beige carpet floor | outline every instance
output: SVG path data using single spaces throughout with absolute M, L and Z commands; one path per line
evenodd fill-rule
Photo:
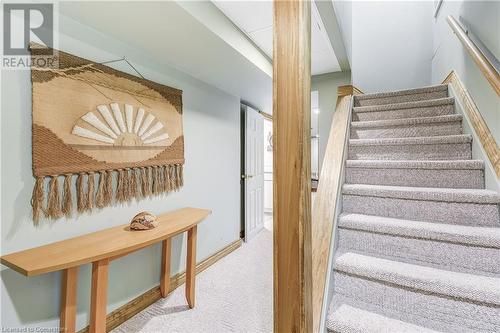
M 273 330 L 273 307 L 272 244 L 272 233 L 264 228 L 256 237 L 197 276 L 196 295 L 196 307 L 190 310 L 186 303 L 183 285 L 176 289 L 166 298 L 158 301 L 112 331 L 114 333 L 130 333 L 134 332 L 153 333 L 159 332 L 172 333 L 209 333 L 246 332 L 250 333 L 269 332 Z

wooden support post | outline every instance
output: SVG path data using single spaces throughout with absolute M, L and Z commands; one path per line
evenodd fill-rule
M 106 315 L 107 297 L 108 277 L 109 259 L 103 259 L 93 263 L 92 270 L 91 299 L 90 319 L 89 330 L 90 333 L 101 333 L 106 332 Z
M 190 308 L 194 308 L 195 304 L 195 296 L 196 262 L 196 249 L 197 229 L 196 225 L 188 230 L 187 247 L 186 277 L 186 288 L 185 292 L 187 301 Z
M 76 310 L 77 290 L 78 270 L 78 266 L 76 266 L 63 270 L 62 275 L 61 297 L 60 320 L 60 326 L 61 332 L 70 333 L 74 333 L 76 329 Z
M 161 272 L 160 289 L 162 298 L 168 295 L 170 288 L 170 269 L 171 247 L 171 239 L 169 238 L 162 241 L 162 253 Z
M 312 275 L 311 252 L 311 207 L 310 106 L 310 53 L 311 5 L 309 1 L 283 1 L 275 0 L 274 5 L 273 102 L 273 119 L 274 203 L 273 207 L 274 231 L 274 332 L 312 332 Z

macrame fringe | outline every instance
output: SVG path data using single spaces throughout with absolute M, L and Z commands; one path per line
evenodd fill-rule
M 171 165 L 169 166 L 170 178 L 170 189 L 171 191 L 175 191 L 176 189 L 176 182 L 175 167 Z
M 130 198 L 129 171 L 130 170 L 126 169 L 122 172 L 124 173 L 123 180 L 123 201 L 126 202 L 130 201 L 131 198 Z
M 72 187 L 72 174 L 66 174 L 64 179 L 63 192 L 63 196 L 62 213 L 67 217 L 71 216 L 73 208 Z
M 141 180 L 141 195 L 143 198 L 147 197 L 147 173 L 145 168 L 141 168 L 140 170 Z
M 99 181 L 96 196 L 96 206 L 97 208 L 101 208 L 105 207 L 105 192 L 106 176 L 106 172 L 104 171 L 100 171 L 99 174 Z
M 91 171 L 88 175 L 87 194 L 87 203 L 86 210 L 90 211 L 92 210 L 94 206 L 95 188 L 95 174 Z
M 35 184 L 33 189 L 31 202 L 32 208 L 32 214 L 33 220 L 35 225 L 38 225 L 40 218 L 42 211 L 43 213 L 44 191 L 44 177 L 37 177 L 35 181 Z
M 164 186 L 165 190 L 164 191 L 168 193 L 169 192 L 171 191 L 171 185 L 170 170 L 170 166 L 166 165 L 164 169 L 164 182 L 165 182 Z
M 86 211 L 87 210 L 87 206 L 86 202 L 87 196 L 85 195 L 84 188 L 84 180 L 85 174 L 81 173 L 77 176 L 76 184 L 77 202 L 77 211 L 78 213 L 82 213 Z
M 113 171 L 107 171 L 105 175 L 104 199 L 104 206 L 108 206 L 112 204 L 113 198 Z
M 153 181 L 152 188 L 152 194 L 155 195 L 159 194 L 159 181 L 158 168 L 156 167 L 152 167 L 152 177 Z
M 119 169 L 121 170 L 118 170 L 118 175 L 116 193 L 116 201 L 119 202 L 124 202 L 125 200 L 125 174 L 123 169 Z
M 49 189 L 47 202 L 46 217 L 53 219 L 59 219 L 62 215 L 60 198 L 59 189 L 58 176 L 51 176 L 49 184 Z
M 129 195 L 132 200 L 132 198 L 136 198 L 138 197 L 137 184 L 137 174 L 135 169 L 130 169 L 129 172 Z
M 183 187 L 184 185 L 183 167 L 183 165 L 179 164 L 178 166 L 179 170 L 178 176 L 179 180 L 179 185 L 180 183 L 179 187 Z
M 146 170 L 146 196 L 148 197 L 152 195 L 152 169 L 151 167 L 147 167 Z
M 158 166 L 158 170 L 159 188 L 159 193 L 165 193 L 165 187 L 164 166 L 160 166 L 159 168 Z
M 181 164 L 172 165 L 143 167 L 117 170 L 116 186 L 113 190 L 114 170 L 100 170 L 96 189 L 96 172 L 79 173 L 76 178 L 76 209 L 79 214 L 97 208 L 103 208 L 110 205 L 114 202 L 126 202 L 135 199 L 143 198 L 179 190 L 183 185 L 183 168 Z M 58 175 L 49 176 L 48 190 L 46 207 L 44 207 L 45 194 L 44 185 L 45 176 L 40 176 L 36 178 L 31 200 L 33 219 L 35 226 L 39 223 L 42 213 L 46 218 L 55 219 L 65 216 L 70 217 L 73 211 L 73 201 L 72 186 L 73 174 L 64 174 L 64 183 L 60 192 Z

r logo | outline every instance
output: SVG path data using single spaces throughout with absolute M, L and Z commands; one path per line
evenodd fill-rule
M 13 56 L 29 55 L 28 46 L 31 40 L 36 43 L 41 44 L 47 47 L 47 54 L 51 54 L 50 48 L 53 48 L 54 34 L 54 25 L 53 4 L 47 4 L 31 3 L 27 4 L 9 3 L 3 5 L 3 51 L 4 55 Z

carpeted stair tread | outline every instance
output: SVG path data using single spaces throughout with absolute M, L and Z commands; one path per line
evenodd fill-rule
M 346 195 L 391 198 L 411 200 L 448 202 L 461 203 L 488 204 L 500 204 L 500 194 L 494 191 L 481 189 L 459 189 L 437 188 L 414 187 L 394 186 L 371 185 L 359 184 L 344 184 L 342 193 Z
M 349 146 L 382 146 L 405 145 L 425 145 L 448 144 L 472 143 L 472 135 L 461 134 L 463 135 L 449 135 L 443 136 L 421 137 L 386 138 L 366 139 L 349 139 Z
M 496 278 L 484 276 L 442 270 L 430 267 L 411 264 L 368 256 L 354 253 L 346 253 L 339 256 L 335 259 L 335 270 L 339 272 L 345 273 L 366 279 L 373 280 L 404 288 L 408 288 L 418 292 L 429 293 L 445 297 L 450 297 L 458 301 L 470 302 L 486 306 L 492 306 L 496 307 L 500 305 L 500 278 Z
M 408 160 L 346 160 L 346 168 L 363 168 L 386 169 L 388 168 L 393 169 L 422 169 L 441 170 L 445 169 L 474 170 L 484 170 L 484 162 L 481 160 Z
M 455 225 L 452 228 L 449 224 L 445 224 L 408 220 L 358 214 L 343 213 L 339 218 L 339 228 L 364 231 L 389 235 L 398 236 L 409 237 L 421 239 L 454 243 L 459 244 L 500 249 L 500 228 L 488 227 L 463 226 Z
M 380 105 L 404 102 L 427 100 L 442 98 L 449 96 L 448 95 L 447 85 L 436 86 L 414 89 L 403 90 L 391 92 L 382 92 L 355 96 L 354 101 L 354 106 Z
M 483 161 L 477 160 L 369 160 L 359 160 L 354 159 L 346 161 L 345 178 L 345 183 L 354 184 L 364 184 L 397 186 L 424 187 L 457 188 L 482 189 L 485 187 L 484 174 L 484 165 Z
M 435 331 L 402 321 L 386 317 L 373 312 L 367 311 L 344 304 L 343 304 L 333 311 L 329 313 L 327 319 L 327 329 L 334 332 L 343 333 L 378 333 L 382 332 L 387 333 L 415 333 L 419 332 L 424 333 L 431 333 Z
M 395 91 L 385 92 L 372 93 L 368 94 L 356 95 L 356 100 L 362 100 L 378 98 L 387 97 L 395 97 L 400 96 L 417 94 L 433 92 L 442 91 L 447 91 L 448 87 L 444 84 L 440 84 L 442 85 L 437 85 L 425 87 L 408 89 L 399 90 Z
M 353 113 L 375 112 L 410 109 L 434 107 L 446 105 L 454 105 L 454 98 L 448 97 L 435 99 L 425 100 L 407 102 L 395 103 L 379 105 L 361 106 L 353 106 Z
M 351 128 L 355 129 L 370 128 L 386 127 L 407 126 L 415 125 L 420 124 L 434 124 L 439 123 L 458 122 L 462 122 L 463 116 L 461 115 L 456 114 L 452 115 L 446 115 L 430 117 L 407 118 L 395 119 L 382 120 L 362 121 L 353 121 L 351 124 Z

